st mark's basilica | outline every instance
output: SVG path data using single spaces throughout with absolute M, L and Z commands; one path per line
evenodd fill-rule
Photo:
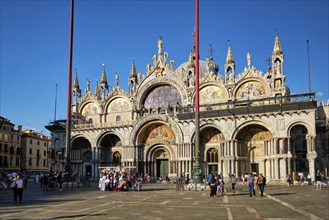
M 74 119 L 72 126 L 70 157 L 71 169 L 82 175 L 98 176 L 100 167 L 111 167 L 118 166 L 135 169 L 139 173 L 148 174 L 154 177 L 179 176 L 182 172 L 192 174 L 193 169 L 195 133 L 195 69 L 194 52 L 187 53 L 188 60 L 175 68 L 174 60 L 170 60 L 169 54 L 163 50 L 163 42 L 161 36 L 158 40 L 157 51 L 152 57 L 153 62 L 146 65 L 146 73 L 137 73 L 133 61 L 128 82 L 128 91 L 124 91 L 119 85 L 117 74 L 114 89 L 109 89 L 104 65 L 100 82 L 96 84 L 96 90 L 91 92 L 89 80 L 83 93 L 81 91 L 77 74 L 74 79 L 73 92 L 72 115 Z M 315 148 L 316 126 L 315 120 L 316 100 L 314 94 L 290 95 L 289 86 L 285 84 L 284 53 L 281 47 L 278 34 L 276 33 L 271 63 L 265 73 L 253 67 L 250 51 L 246 57 L 246 66 L 242 72 L 237 73 L 233 53 L 229 43 L 223 74 L 218 73 L 219 69 L 212 56 L 199 62 L 200 99 L 200 153 L 202 174 L 206 176 L 209 172 L 222 173 L 225 177 L 232 173 L 240 175 L 251 171 L 264 174 L 269 180 L 285 179 L 288 173 L 295 172 L 309 173 L 314 178 L 316 153 Z M 59 122 L 47 127 L 51 132 L 55 157 L 59 164 L 64 161 L 65 145 L 65 131 Z

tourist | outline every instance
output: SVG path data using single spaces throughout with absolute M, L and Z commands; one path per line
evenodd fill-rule
M 17 200 L 17 195 L 19 199 L 18 203 L 19 202 L 22 202 L 22 195 L 24 184 L 22 179 L 20 175 L 18 173 L 15 180 L 13 177 L 12 182 L 16 184 L 16 186 L 17 187 L 13 188 L 14 196 L 14 201 L 16 204 Z
M 221 196 L 219 195 L 223 196 L 224 186 L 224 182 L 222 176 L 219 174 L 216 181 L 217 189 L 217 197 Z
M 288 187 L 292 185 L 292 179 L 290 174 L 288 174 L 287 179 L 287 185 Z
M 231 174 L 231 176 L 230 181 L 231 179 L 232 192 L 235 193 L 235 187 L 237 180 L 235 176 L 235 174 Z
M 263 175 L 263 174 L 260 173 L 258 179 L 257 178 L 257 183 L 259 187 L 261 193 L 261 197 L 263 197 L 264 190 L 266 183 L 266 179 Z
M 322 177 L 321 173 L 318 171 L 315 177 L 316 185 L 316 190 L 321 190 L 322 180 L 323 180 Z
M 255 197 L 254 181 L 255 178 L 254 177 L 252 173 L 251 172 L 249 176 L 248 174 L 247 180 L 249 193 L 249 197 L 252 197 L 252 193 Z
M 60 171 L 59 171 L 56 176 L 55 175 L 58 184 L 59 190 L 62 191 L 63 189 L 63 173 Z
M 210 186 L 209 184 L 210 188 L 210 197 L 214 197 L 216 194 L 216 188 L 217 190 L 216 184 L 216 180 L 214 176 L 213 176 L 210 182 Z

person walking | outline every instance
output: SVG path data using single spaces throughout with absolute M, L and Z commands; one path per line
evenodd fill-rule
M 235 186 L 237 182 L 237 180 L 235 176 L 235 174 L 231 174 L 231 178 L 232 192 L 235 193 Z
M 322 178 L 322 176 L 320 172 L 317 172 L 316 177 L 315 175 L 316 186 L 316 190 L 321 190 Z
M 57 184 L 58 182 L 59 190 L 62 191 L 63 189 L 63 175 L 61 171 L 59 171 L 56 176 Z
M 209 184 L 210 188 L 210 197 L 214 197 L 216 195 L 216 191 L 217 187 L 216 184 L 216 180 L 214 176 L 213 176 L 210 182 L 210 186 Z
M 255 197 L 254 181 L 255 179 L 252 173 L 250 173 L 250 174 L 247 178 L 248 187 L 249 193 L 249 197 L 252 197 L 252 193 Z
M 257 178 L 257 183 L 259 187 L 261 193 L 261 197 L 263 197 L 264 190 L 266 183 L 266 179 L 263 175 L 263 174 L 260 173 L 258 179 Z
M 23 191 L 24 183 L 20 175 L 18 173 L 15 180 L 14 178 L 13 181 L 15 181 L 16 185 L 16 188 L 13 189 L 14 195 L 14 203 L 16 203 L 17 201 L 17 195 L 19 200 L 18 202 L 23 202 L 22 201 L 22 195 Z

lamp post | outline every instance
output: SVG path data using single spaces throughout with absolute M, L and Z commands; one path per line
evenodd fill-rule
M 200 1 L 196 0 L 196 6 L 195 27 L 195 78 L 196 76 L 195 85 L 195 137 L 195 153 L 193 171 L 193 175 L 194 183 L 197 184 L 201 183 L 201 173 L 202 173 L 200 165 L 200 138 L 199 133 L 200 135 L 199 127 L 200 121 L 199 116 L 200 118 L 199 109 L 199 2 Z

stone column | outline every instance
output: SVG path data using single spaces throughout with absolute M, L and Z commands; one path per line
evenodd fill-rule
M 234 140 L 233 144 L 234 142 L 234 150 L 233 154 L 234 156 L 238 156 L 238 145 L 237 140 Z
M 274 161 L 274 175 L 275 179 L 279 179 L 279 168 L 278 170 L 279 166 L 279 162 L 278 164 L 279 161 L 278 158 L 275 158 Z
M 238 174 L 239 170 L 239 161 L 237 160 L 235 160 L 235 168 L 234 172 L 237 178 L 239 176 L 239 172 Z
M 315 158 L 317 157 L 317 153 L 315 152 L 313 153 L 309 153 L 308 152 L 307 157 L 309 164 L 309 173 L 313 182 L 315 179 Z
M 279 139 L 275 138 L 274 141 L 274 154 L 278 154 L 279 152 Z

